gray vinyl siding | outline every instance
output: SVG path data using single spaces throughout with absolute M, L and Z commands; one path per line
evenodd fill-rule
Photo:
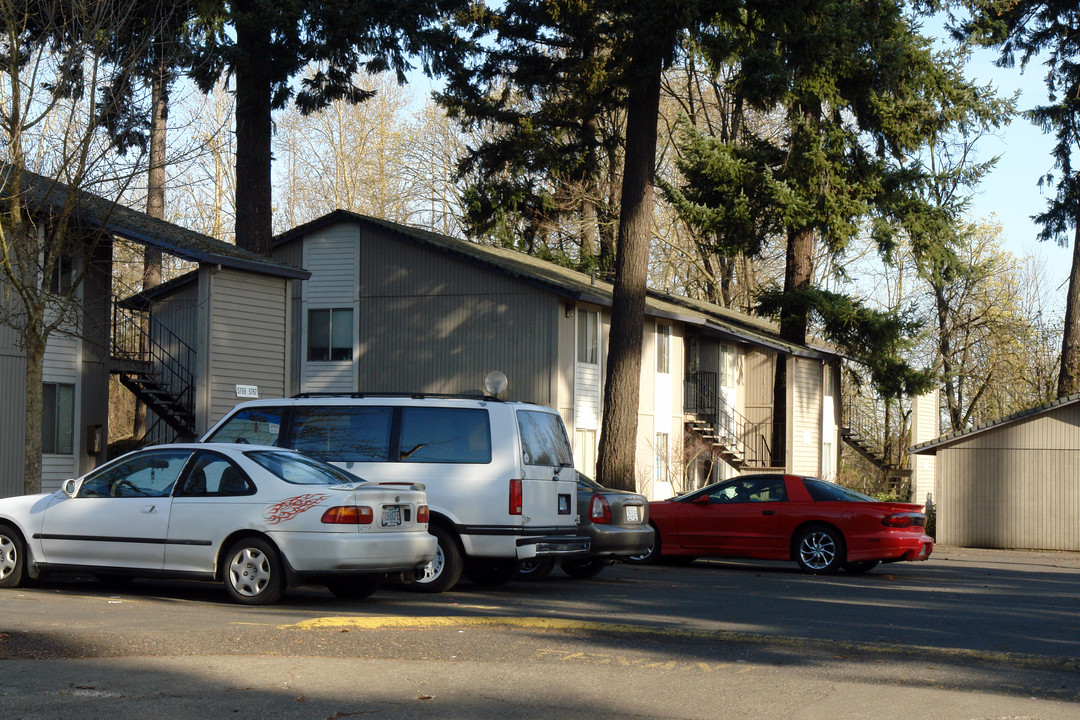
M 25 456 L 25 358 L 10 344 L 5 344 L 5 336 L 12 333 L 5 327 L 0 334 L 0 387 L 4 388 L 0 402 L 0 498 L 23 494 L 23 475 Z
M 555 407 L 558 359 L 558 319 L 561 308 L 560 299 L 553 294 L 498 272 L 389 236 L 378 230 L 354 225 L 360 236 L 358 388 L 363 391 L 467 392 L 481 390 L 485 374 L 499 369 L 509 377 L 508 397 Z
M 358 313 L 357 293 L 360 249 L 357 240 L 357 228 L 349 224 L 330 225 L 309 236 L 304 244 L 303 257 L 304 267 L 313 275 L 308 282 L 300 316 L 299 348 L 305 359 L 307 355 L 308 311 L 315 309 L 353 309 L 353 360 L 333 361 L 307 361 L 300 378 L 303 390 L 313 392 L 351 392 L 357 390 L 357 375 L 356 360 L 359 350 L 357 343 Z
M 1080 456 L 1080 404 L 1050 410 L 1033 418 L 978 434 L 969 439 L 938 450 L 935 503 L 938 516 L 938 543 L 955 546 L 1080 551 L 1080 477 L 1076 470 Z
M 304 320 L 303 309 L 306 281 L 296 279 L 290 281 L 291 289 L 288 324 L 289 340 L 287 349 L 288 355 L 288 375 L 285 394 L 291 395 L 301 391 L 301 374 L 303 367 L 304 340 L 301 334 L 304 330 Z M 298 240 L 275 247 L 272 255 L 276 261 L 303 268 L 303 240 Z
M 261 398 L 283 397 L 285 376 L 286 279 L 227 269 L 209 274 L 212 283 L 208 335 L 209 347 L 214 350 L 202 367 L 209 367 L 209 376 L 203 379 L 209 392 L 208 417 L 198 419 L 203 423 L 197 429 L 201 433 L 243 399 L 236 398 L 236 385 L 256 385 Z
M 112 267 L 112 242 L 100 242 L 95 246 L 92 268 L 85 278 L 82 289 L 85 336 L 82 341 L 81 368 L 80 414 L 76 419 L 76 437 L 82 437 L 82 444 L 75 448 L 77 463 L 76 473 L 82 475 L 107 460 L 108 421 L 109 417 L 109 359 L 111 342 L 112 274 L 103 269 Z M 101 436 L 100 451 L 90 455 L 88 443 L 88 432 L 95 427 L 100 427 Z

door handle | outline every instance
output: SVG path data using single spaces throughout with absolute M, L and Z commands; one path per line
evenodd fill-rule
M 154 514 L 158 513 L 156 505 L 150 505 L 141 507 L 141 512 L 148 514 Z
M 763 510 L 761 515 L 775 515 L 777 511 L 773 510 Z

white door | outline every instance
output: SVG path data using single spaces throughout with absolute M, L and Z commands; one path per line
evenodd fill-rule
M 162 569 L 169 521 L 172 487 L 191 454 L 190 450 L 149 450 L 105 466 L 83 479 L 74 498 L 59 493 L 45 510 L 42 528 L 42 546 L 47 564 L 150 569 Z

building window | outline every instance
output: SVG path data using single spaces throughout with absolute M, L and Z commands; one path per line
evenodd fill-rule
M 353 309 L 314 309 L 309 311 L 308 336 L 308 361 L 351 361 L 353 356 Z
M 735 387 L 735 347 L 731 345 L 720 345 L 720 356 L 719 379 L 721 387 L 730 388 Z
M 835 394 L 835 383 L 834 368 L 828 364 L 823 365 L 824 375 L 824 395 L 828 397 L 833 397 Z
M 655 481 L 658 483 L 665 483 L 669 481 L 669 472 L 668 433 L 656 433 L 655 438 L 655 457 L 654 461 L 655 475 Z
M 585 364 L 599 364 L 599 357 L 598 339 L 599 333 L 599 312 L 578 309 L 577 314 L 577 362 Z
M 590 477 L 595 477 L 596 454 L 596 430 L 579 428 L 575 432 L 575 451 L 576 469 Z
M 670 356 L 671 334 L 671 326 L 658 324 L 656 327 L 656 372 L 664 374 L 670 373 Z
M 74 402 L 74 385 L 51 383 L 44 383 L 42 397 L 42 452 L 46 454 L 65 454 L 69 455 L 73 453 Z
M 71 292 L 74 287 L 75 273 L 75 266 L 74 259 L 70 256 L 66 255 L 62 255 L 57 261 L 53 268 L 53 272 L 51 277 L 49 291 L 54 294 L 66 294 Z

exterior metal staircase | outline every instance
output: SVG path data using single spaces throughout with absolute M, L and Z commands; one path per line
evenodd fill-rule
M 151 426 L 146 436 L 168 441 L 195 439 L 194 374 L 190 369 L 194 364 L 195 350 L 146 312 L 123 307 L 114 302 L 112 343 L 111 348 L 111 372 L 117 375 L 120 382 L 151 410 L 157 418 L 157 423 L 163 423 L 174 432 L 172 437 L 161 437 L 159 428 Z
M 872 412 L 858 406 L 851 402 L 845 402 L 843 406 L 843 414 L 840 426 L 840 432 L 842 440 L 869 462 L 890 477 L 898 479 L 910 477 L 911 470 L 890 459 L 885 446 L 884 432 L 879 429 L 880 423 L 875 422 Z
M 726 404 L 718 391 L 717 373 L 709 372 L 687 372 L 684 387 L 684 410 L 686 430 L 693 436 L 708 444 L 713 454 L 738 471 L 748 467 L 758 469 L 774 467 L 769 440 L 772 436 L 773 423 L 753 423 Z

